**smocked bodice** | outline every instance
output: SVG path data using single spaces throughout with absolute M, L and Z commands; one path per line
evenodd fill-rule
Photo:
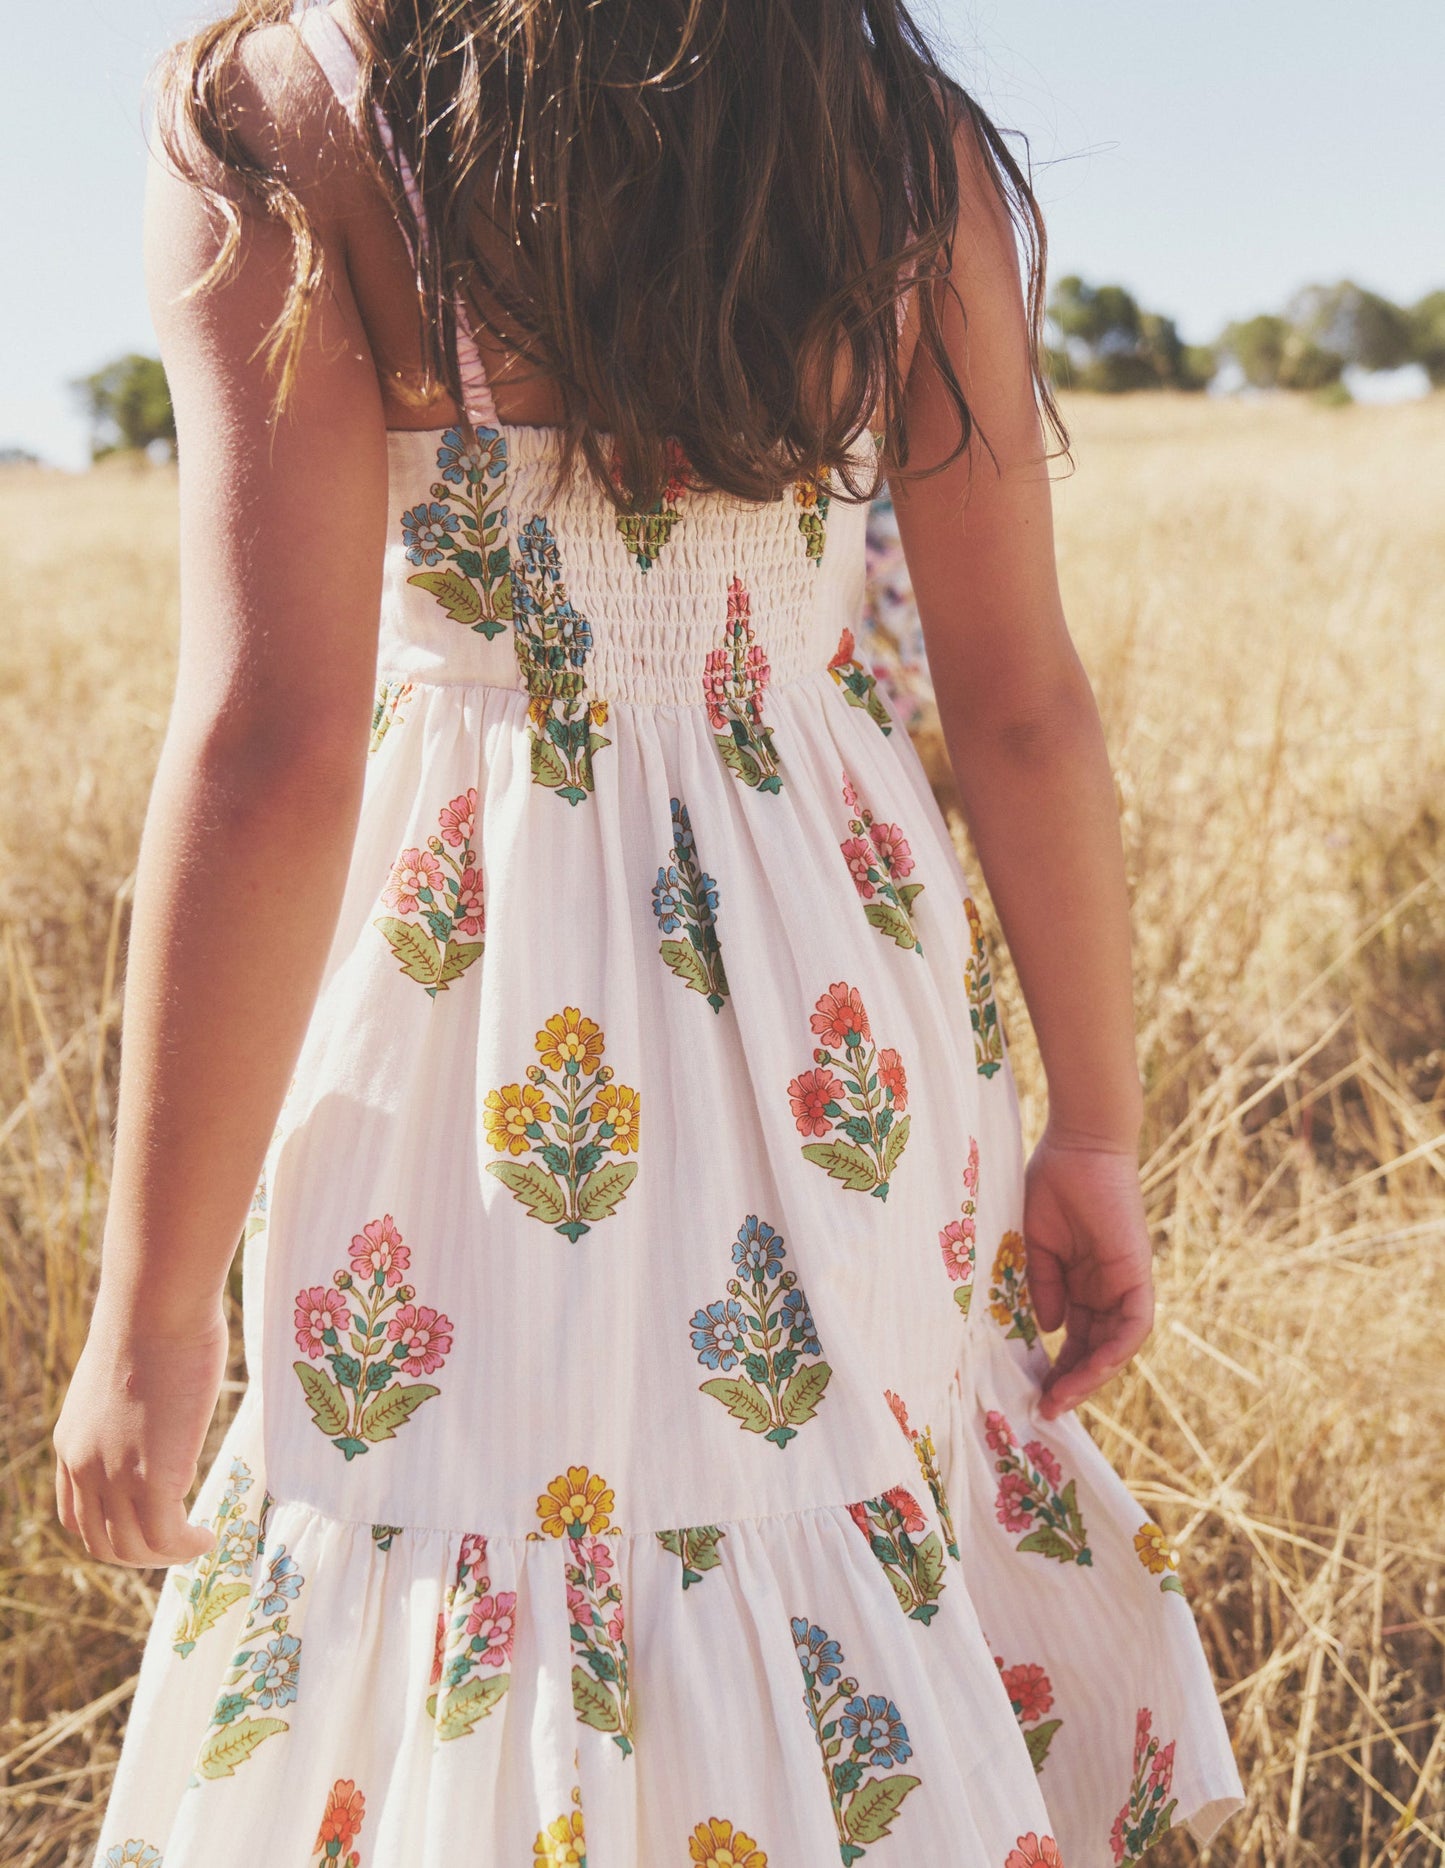
M 595 704 L 720 707 L 728 689 L 736 698 L 825 668 L 839 651 L 840 622 L 857 618 L 863 598 L 866 505 L 829 496 L 828 486 L 801 479 L 774 501 L 759 503 L 688 489 L 676 476 L 653 508 L 619 514 L 580 462 L 551 497 L 561 432 L 553 427 L 504 426 L 479 429 L 479 447 L 469 448 L 459 429 L 391 432 L 389 448 L 390 506 L 379 660 L 383 673 L 406 679 L 523 688 L 539 699 L 586 695 Z

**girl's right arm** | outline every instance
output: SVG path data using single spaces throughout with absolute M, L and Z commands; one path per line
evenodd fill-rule
M 1153 1313 L 1150 1249 L 1136 1170 L 1142 1099 L 1135 1054 L 1128 898 L 1112 776 L 1094 696 L 1066 626 L 1055 567 L 1048 465 L 1029 363 L 1027 328 L 1013 231 L 966 129 L 957 136 L 961 206 L 950 275 L 967 310 L 967 326 L 952 295 L 935 285 L 949 356 L 997 465 L 978 436 L 954 464 L 935 477 L 889 480 L 959 795 L 1037 1034 L 1048 1086 L 1048 1123 L 1028 1170 L 1024 1228 L 1031 1290 L 1042 1327 L 1068 1330 L 1041 1404 L 1049 1416 L 1072 1406 L 1124 1366 L 1148 1335 Z M 920 467 L 943 458 L 957 439 L 956 416 L 926 351 L 916 349 L 906 388 L 912 459 Z

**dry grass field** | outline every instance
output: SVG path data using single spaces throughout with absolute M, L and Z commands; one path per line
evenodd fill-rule
M 1304 402 L 1224 404 L 1160 397 L 1069 403 L 1079 468 L 1056 489 L 1061 558 L 1070 615 L 1099 694 L 1115 761 L 1136 906 L 1138 1021 L 1149 1100 L 1146 1182 L 1158 1249 L 1161 1321 L 1143 1356 L 1089 1411 L 1091 1427 L 1176 1542 L 1222 1689 L 1251 1801 L 1211 1852 L 1216 1865 L 1348 1868 L 1445 1861 L 1445 1382 L 1441 1382 L 1445 1307 L 1445 635 L 1445 397 L 1403 408 L 1326 410 Z M 174 486 L 169 474 L 116 469 L 79 480 L 19 470 L 0 478 L 1 986 L 10 1038 L 0 1054 L 0 1857 L 8 1868 L 84 1864 L 159 1575 L 88 1563 L 53 1519 L 49 1434 L 83 1331 L 106 1189 L 116 1052 L 117 981 L 134 849 L 167 701 L 176 607 Z M 1015 993 L 1004 1006 L 1030 1122 L 1040 1117 L 1038 1072 Z M 1194 1858 L 1177 1836 L 1151 1858 L 1160 1868 Z

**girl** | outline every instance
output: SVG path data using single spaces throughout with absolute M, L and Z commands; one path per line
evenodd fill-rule
M 1054 581 L 1039 348 L 1041 238 L 1033 196 L 993 125 L 937 65 L 899 0 L 344 0 L 288 20 L 286 0 L 251 0 L 171 57 L 148 207 L 148 277 L 180 426 L 184 627 L 176 701 L 145 830 L 130 951 L 117 1153 L 94 1324 L 56 1431 L 58 1512 L 98 1558 L 169 1567 L 99 1845 L 104 1868 L 442 1867 L 815 1868 L 830 1860 L 988 1868 L 1131 1861 L 1174 1823 L 1207 1837 L 1239 1801 L 1239 1783 L 1173 1556 L 1071 1413 L 1138 1350 L 1152 1323 L 1124 879 L 1106 751 Z M 960 791 L 1040 1039 L 1050 1110 L 1028 1168 L 979 915 L 916 756 L 855 654 L 868 494 L 887 468 Z M 248 1390 L 186 1514 L 226 1357 L 223 1287 L 240 1234 Z

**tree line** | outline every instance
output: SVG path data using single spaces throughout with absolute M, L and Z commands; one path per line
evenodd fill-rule
M 1350 366 L 1376 372 L 1418 362 L 1436 387 L 1445 386 L 1445 290 L 1436 290 L 1404 307 L 1351 281 L 1305 287 L 1294 295 L 1282 313 L 1266 313 L 1228 324 L 1212 344 L 1184 343 L 1172 318 L 1144 309 L 1126 287 L 1110 284 L 1094 285 L 1072 274 L 1057 283 L 1048 301 L 1050 375 L 1057 386 L 1114 393 L 1151 388 L 1203 390 L 1231 363 L 1251 387 L 1343 393 L 1342 378 Z
M 1048 303 L 1050 375 L 1057 386 L 1111 393 L 1162 388 L 1203 391 L 1225 366 L 1234 364 L 1247 384 L 1259 388 L 1344 393 L 1340 381 L 1350 365 L 1372 372 L 1418 362 L 1436 387 L 1445 386 L 1445 290 L 1432 291 L 1411 306 L 1401 306 L 1350 281 L 1302 288 L 1280 314 L 1266 313 L 1227 325 L 1212 345 L 1184 343 L 1172 318 L 1143 308 L 1133 294 L 1118 284 L 1092 284 L 1072 274 L 1056 283 Z M 156 358 L 130 353 L 71 385 L 90 424 L 92 460 L 117 452 L 174 451 L 175 421 L 164 370 Z

